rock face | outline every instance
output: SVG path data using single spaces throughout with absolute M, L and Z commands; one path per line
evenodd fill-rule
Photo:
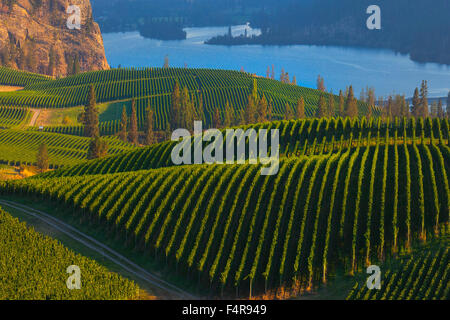
M 79 71 L 100 70 L 109 68 L 105 55 L 102 36 L 98 24 L 93 21 L 90 0 L 0 0 L 0 64 L 9 66 L 14 68 L 56 76 L 63 76 Z M 68 29 L 67 20 L 76 12 L 66 13 L 67 8 L 73 5 L 78 6 L 80 10 L 81 29 Z M 76 21 L 70 18 L 71 23 Z

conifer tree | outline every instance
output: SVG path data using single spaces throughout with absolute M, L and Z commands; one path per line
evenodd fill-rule
M 155 144 L 156 140 L 153 128 L 153 123 L 154 121 L 153 110 L 149 103 L 146 112 L 145 132 L 145 143 L 146 145 L 150 145 Z
M 251 96 L 255 105 L 257 105 L 259 101 L 258 93 L 258 89 L 257 80 L 255 79 L 253 79 L 252 89 L 252 93 Z
M 350 118 L 353 118 L 358 116 L 358 111 L 356 98 L 354 97 L 353 88 L 351 85 L 349 88 L 346 104 L 346 116 Z
M 256 123 L 257 119 L 257 107 L 253 98 L 253 96 L 249 96 L 248 99 L 248 103 L 244 112 L 244 120 L 245 124 L 251 124 Z
M 136 105 L 135 99 L 133 99 L 131 104 L 131 109 L 130 126 L 128 136 L 128 140 L 133 144 L 137 145 L 138 143 L 138 126 L 137 122 Z
M 215 108 L 214 111 L 213 118 L 213 122 L 214 128 L 219 129 L 222 127 L 222 124 L 220 116 L 220 112 L 218 108 Z
M 297 85 L 297 80 L 295 74 L 293 77 L 292 83 L 293 85 Z
M 276 75 L 275 74 L 275 67 L 276 66 L 272 65 L 271 78 L 273 80 L 275 80 Z
M 233 109 L 230 104 L 228 100 L 227 101 L 225 108 L 224 118 L 223 125 L 226 128 L 228 128 L 234 125 L 234 116 Z
M 450 91 L 449 91 L 447 99 L 446 111 L 447 115 L 446 114 L 447 118 L 450 118 Z
M 169 58 L 167 54 L 164 59 L 164 63 L 163 68 L 169 68 Z
M 335 104 L 334 95 L 332 94 L 331 93 L 328 97 L 328 105 L 327 116 L 332 117 L 335 115 Z
M 338 110 L 340 118 L 345 116 L 345 99 L 342 90 L 340 90 L 339 97 L 339 102 Z
M 267 117 L 268 121 L 272 121 L 273 115 L 273 102 L 272 97 L 268 103 L 267 112 Z
M 96 159 L 104 157 L 108 155 L 108 145 L 106 141 L 102 140 L 99 136 L 94 136 L 91 140 L 88 151 L 87 157 L 89 160 Z
M 296 110 L 296 118 L 299 119 L 304 119 L 305 117 L 305 105 L 304 98 L 302 97 L 297 101 Z
M 268 120 L 267 117 L 268 104 L 266 99 L 264 94 L 260 100 L 259 100 L 257 108 L 257 118 L 258 116 L 257 122 L 262 123 L 262 122 L 266 122 Z
M 421 100 L 420 102 L 419 90 L 417 87 L 414 92 L 414 95 L 412 101 L 412 114 L 414 117 L 418 117 L 420 116 Z
M 128 119 L 125 106 L 123 106 L 123 108 L 121 118 L 119 136 L 120 140 L 121 140 L 125 142 L 127 141 L 127 125 Z
M 428 107 L 428 87 L 427 82 L 425 79 L 422 83 L 420 93 L 420 106 L 421 104 L 420 111 L 420 117 L 426 118 L 427 117 L 429 112 Z
M 181 110 L 181 90 L 178 81 L 176 81 L 172 94 L 171 99 L 171 119 L 170 126 L 173 128 L 180 128 L 182 111 Z
M 317 90 L 324 92 L 326 91 L 326 90 L 324 82 L 324 78 L 323 78 L 319 75 L 317 79 Z
M 438 118 L 443 119 L 444 117 L 444 113 L 442 101 L 439 98 L 437 110 L 437 114 Z
M 285 120 L 290 120 L 294 119 L 295 115 L 294 116 L 293 108 L 288 104 L 290 103 L 286 103 Z
M 318 118 L 322 118 L 327 116 L 327 104 L 325 99 L 323 95 L 321 95 L 319 99 L 318 108 L 317 107 L 316 117 Z
M 45 142 L 41 144 L 38 150 L 37 157 L 37 166 L 39 170 L 41 173 L 46 171 L 49 167 L 49 161 L 48 148 Z
M 99 125 L 98 110 L 96 106 L 96 96 L 94 86 L 90 84 L 90 88 L 88 98 L 88 103 L 84 109 L 84 113 L 82 117 L 83 125 L 84 123 L 84 128 L 85 136 L 93 138 L 94 137 L 99 136 Z

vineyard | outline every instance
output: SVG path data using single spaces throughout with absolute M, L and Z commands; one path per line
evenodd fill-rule
M 381 145 L 388 144 L 392 145 L 396 142 L 402 144 L 409 144 L 424 141 L 448 145 L 449 133 L 449 124 L 448 120 L 429 119 L 416 121 L 412 119 L 407 120 L 387 121 L 376 119 L 369 122 L 364 118 L 360 120 L 354 119 L 313 119 L 282 121 L 276 121 L 262 124 L 243 126 L 243 131 L 252 128 L 256 130 L 263 129 L 278 129 L 280 133 L 280 153 L 282 157 L 305 156 L 335 153 L 347 149 L 356 147 L 359 142 L 376 146 L 377 142 Z M 88 174 L 114 173 L 131 171 L 144 170 L 172 166 L 171 151 L 177 143 L 171 141 L 136 150 L 126 152 L 121 155 L 93 161 L 66 168 L 46 174 L 50 176 L 68 176 Z M 248 160 L 248 141 L 246 141 L 246 148 Z M 194 155 L 194 147 L 192 143 L 191 150 Z M 228 142 L 224 140 L 224 151 L 225 146 Z
M 26 109 L 25 108 L 3 107 L 0 106 L 0 129 L 10 128 L 14 127 L 19 126 L 29 120 L 31 116 L 31 113 Z
M 130 99 L 136 99 L 139 127 L 143 127 L 145 110 L 149 105 L 155 110 L 155 129 L 164 130 L 168 121 L 171 108 L 171 94 L 177 81 L 182 88 L 187 87 L 197 107 L 201 105 L 205 114 L 207 125 L 211 123 L 212 114 L 217 107 L 223 114 L 227 100 L 238 114 L 245 108 L 254 81 L 256 78 L 259 96 L 264 95 L 272 104 L 274 118 L 282 118 L 286 111 L 286 104 L 293 108 L 302 96 L 305 101 L 305 114 L 312 118 L 315 114 L 320 96 L 323 95 L 328 99 L 329 94 L 316 90 L 298 86 L 286 84 L 270 79 L 255 77 L 247 73 L 232 71 L 201 69 L 163 68 L 146 68 L 144 69 L 116 69 L 84 73 L 62 79 L 32 83 L 26 86 L 22 91 L 0 93 L 0 104 L 8 106 L 21 106 L 39 108 L 63 108 L 84 105 L 87 101 L 88 93 L 90 85 L 94 85 L 98 103 L 121 101 L 128 104 Z M 104 123 L 106 133 L 118 131 L 118 121 Z M 366 104 L 358 102 L 361 115 L 365 115 L 369 109 Z M 72 131 L 63 127 L 59 127 L 53 132 Z M 380 110 L 374 109 L 374 116 L 378 115 Z M 335 105 L 338 106 L 338 97 L 335 96 Z
M 450 300 L 449 247 L 450 245 L 448 237 L 444 237 L 437 245 L 430 245 L 425 248 L 421 248 L 409 255 L 404 256 L 394 263 L 394 265 L 383 268 L 385 273 L 382 277 L 382 284 L 380 290 L 368 290 L 366 284 L 362 281 L 356 284 L 347 298 L 349 300 Z
M 55 168 L 66 165 L 76 164 L 86 160 L 90 141 L 89 138 L 78 137 L 58 134 L 39 132 L 25 131 L 11 129 L 7 130 L 0 130 L 0 163 L 12 165 L 33 165 L 36 161 L 36 157 L 39 147 L 42 143 L 46 143 L 48 147 L 50 168 Z M 132 145 L 125 143 L 114 137 L 112 138 L 108 137 L 104 138 L 109 145 L 108 153 L 112 155 L 117 154 L 134 149 Z
M 47 202 L 71 214 L 77 214 L 84 223 L 97 226 L 99 232 L 106 232 L 130 248 L 165 263 L 168 268 L 218 295 L 222 293 L 242 297 L 280 290 L 298 292 L 299 288 L 310 289 L 328 281 L 341 269 L 348 274 L 359 272 L 366 266 L 410 249 L 415 244 L 448 232 L 450 197 L 448 178 L 450 153 L 447 145 L 422 142 L 401 143 L 401 139 L 390 142 L 389 130 L 379 131 L 373 145 L 371 132 L 364 138 L 357 139 L 353 148 L 343 148 L 339 151 L 281 159 L 278 176 L 261 176 L 257 165 L 197 165 L 111 174 L 101 166 L 102 162 L 95 162 L 92 172 L 102 171 L 102 175 L 48 177 L 42 176 L 24 180 L 1 182 L 0 189 L 3 196 L 16 195 Z M 113 171 L 123 171 L 126 159 L 118 156 L 116 164 L 113 157 L 107 160 Z M 131 163 L 145 162 L 136 155 Z
M 0 299 L 18 300 L 114 300 L 133 299 L 137 297 L 139 289 L 136 284 L 114 273 L 109 272 L 106 268 L 94 261 L 71 251 L 55 240 L 38 233 L 0 209 L 0 272 Z M 66 286 L 66 281 L 69 276 L 66 272 L 67 266 L 74 265 L 79 266 L 83 276 L 82 286 L 80 290 L 69 290 Z
M 16 70 L 0 66 L 0 85 L 16 86 L 23 87 L 31 84 L 48 81 L 51 79 L 47 76 L 21 71 Z

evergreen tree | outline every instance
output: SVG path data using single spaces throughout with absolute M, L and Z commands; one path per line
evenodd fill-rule
M 253 79 L 252 89 L 252 93 L 251 96 L 255 105 L 257 105 L 259 101 L 258 93 L 258 89 L 257 80 L 255 79 Z
M 169 68 L 169 57 L 167 54 L 164 59 L 164 63 L 163 68 Z
M 77 52 L 74 56 L 73 60 L 72 75 L 76 75 L 80 73 L 79 57 Z
M 296 110 L 296 118 L 299 119 L 304 119 L 305 117 L 305 105 L 304 98 L 302 97 L 297 101 Z
M 180 87 L 178 81 L 176 81 L 172 94 L 171 99 L 171 119 L 170 126 L 173 128 L 180 128 L 182 112 L 181 107 L 181 92 Z
M 290 120 L 294 119 L 295 115 L 294 116 L 293 108 L 288 104 L 290 103 L 286 103 L 285 120 Z
M 37 166 L 39 170 L 41 173 L 46 171 L 49 167 L 49 161 L 48 148 L 45 142 L 41 144 L 38 150 L 37 157 Z
M 271 78 L 273 80 L 275 80 L 276 75 L 275 74 L 275 67 L 276 66 L 272 65 Z
M 226 128 L 228 128 L 234 125 L 234 114 L 233 109 L 230 104 L 228 100 L 227 101 L 225 108 L 225 111 L 223 125 Z
M 445 115 L 444 114 L 443 105 L 441 100 L 439 98 L 437 110 L 437 114 L 438 118 L 443 119 Z
M 154 118 L 153 114 L 153 110 L 149 103 L 146 111 L 146 115 L 145 132 L 145 144 L 147 145 L 151 145 L 155 143 L 156 141 L 154 132 L 153 127 Z
M 245 124 L 251 124 L 256 123 L 257 119 L 257 107 L 255 104 L 255 102 L 252 96 L 249 96 L 248 99 L 248 103 L 246 108 L 244 112 L 244 116 L 243 121 L 244 119 Z
M 88 151 L 87 157 L 89 160 L 96 159 L 104 157 L 108 155 L 108 145 L 106 141 L 102 140 L 99 136 L 94 136 L 91 140 Z
M 317 79 L 317 90 L 324 92 L 326 91 L 326 90 L 324 82 L 324 78 L 323 78 L 319 75 Z
M 49 53 L 49 61 L 48 70 L 47 74 L 51 76 L 54 76 L 55 72 L 56 58 L 54 47 L 51 47 Z
M 214 109 L 213 120 L 213 124 L 214 128 L 219 129 L 222 127 L 222 124 L 220 116 L 220 112 L 218 108 L 216 108 Z
M 338 110 L 340 118 L 345 116 L 345 99 L 342 90 L 340 90 L 339 97 L 339 102 Z
M 327 104 L 325 99 L 323 95 L 321 95 L 319 99 L 318 108 L 317 107 L 316 117 L 318 118 L 322 118 L 327 116 Z
M 421 112 L 420 107 L 421 109 L 421 102 L 419 94 L 419 90 L 417 87 L 414 92 L 414 95 L 412 101 L 412 115 L 415 117 L 419 117 Z
M 450 118 L 450 91 L 449 91 L 447 99 L 447 103 L 446 108 L 447 117 Z
M 99 136 L 99 123 L 98 110 L 96 106 L 96 96 L 94 86 L 90 84 L 90 88 L 88 98 L 88 103 L 84 109 L 84 113 L 82 117 L 83 125 L 84 123 L 84 128 L 85 136 L 93 138 L 94 137 Z
M 331 93 L 328 97 L 328 105 L 327 116 L 332 117 L 335 115 L 335 104 L 334 95 L 332 94 Z
M 166 121 L 165 126 L 164 135 L 164 139 L 167 140 L 171 140 L 171 135 L 172 135 L 170 122 L 168 121 Z
M 267 114 L 267 119 L 268 121 L 272 121 L 273 115 L 273 101 L 271 98 L 269 102 L 268 101 Z
M 293 77 L 292 83 L 293 85 L 297 85 L 297 80 L 295 74 Z
M 421 103 L 420 112 L 420 117 L 426 118 L 427 117 L 429 112 L 428 107 L 428 87 L 427 82 L 425 79 L 422 83 L 420 93 L 420 99 Z
M 128 136 L 128 140 L 133 144 L 137 145 L 138 143 L 138 127 L 137 118 L 136 107 L 136 103 L 135 99 L 133 99 L 131 104 L 131 109 L 130 126 Z
M 346 116 L 350 118 L 353 118 L 358 116 L 358 111 L 356 98 L 354 96 L 353 89 L 351 85 L 349 88 L 346 104 Z
M 121 140 L 125 142 L 127 141 L 127 125 L 128 119 L 125 106 L 123 106 L 122 115 L 121 114 L 120 130 L 118 134 L 120 139 Z
M 385 117 L 388 118 L 392 118 L 393 114 L 392 115 L 393 107 L 393 100 L 392 96 L 389 96 L 385 112 Z

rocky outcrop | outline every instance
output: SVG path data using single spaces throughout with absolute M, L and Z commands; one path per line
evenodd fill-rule
M 14 68 L 56 76 L 62 76 L 73 73 L 74 70 L 79 71 L 100 70 L 109 68 L 105 55 L 102 36 L 98 24 L 93 21 L 90 0 L 0 0 L 0 64 L 7 65 Z M 80 8 L 81 28 L 72 30 L 67 27 L 67 20 L 71 15 L 65 12 L 70 5 L 75 5 Z

